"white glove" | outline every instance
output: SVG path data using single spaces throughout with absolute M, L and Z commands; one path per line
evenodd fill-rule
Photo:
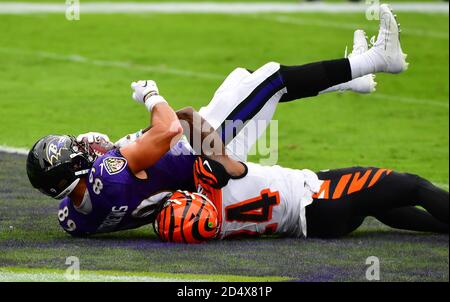
M 134 91 L 132 95 L 133 99 L 139 103 L 140 103 L 144 104 L 146 99 L 147 98 L 152 95 L 159 95 L 159 91 L 157 86 L 155 82 L 151 80 L 139 80 L 141 81 L 133 82 L 131 83 L 131 87 Z
M 155 82 L 151 80 L 141 80 L 137 82 L 132 82 L 131 87 L 134 91 L 132 95 L 132 98 L 139 103 L 145 104 L 145 105 L 150 112 L 152 111 L 154 106 L 159 103 L 167 103 L 163 97 L 159 95 L 159 91 L 157 86 Z
M 103 134 L 96 132 L 90 132 L 82 134 L 81 134 L 77 136 L 76 140 L 79 142 L 81 142 L 84 140 L 82 139 L 87 139 L 88 143 L 92 143 L 96 142 L 99 143 L 102 139 L 106 141 L 106 142 L 110 142 L 110 141 L 109 137 L 105 134 Z

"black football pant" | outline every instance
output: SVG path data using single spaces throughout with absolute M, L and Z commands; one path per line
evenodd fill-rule
M 352 80 L 350 63 L 347 58 L 332 60 L 322 61 L 296 66 L 287 66 L 281 65 L 278 74 L 282 80 L 283 84 L 287 91 L 280 100 L 280 102 L 289 102 L 298 99 L 316 96 L 322 91 L 336 85 Z M 249 72 L 253 72 L 251 69 Z M 277 92 L 278 90 L 273 91 Z
M 298 66 L 281 66 L 279 72 L 287 91 L 280 100 L 280 102 L 287 102 L 302 98 L 317 96 L 322 91 L 333 86 L 352 80 L 350 63 L 348 59 L 344 58 L 345 59 L 340 59 L 316 62 Z
M 319 179 L 323 180 L 321 191 L 316 195 L 312 204 L 306 207 L 307 233 L 309 237 L 332 238 L 347 235 L 359 227 L 367 216 L 372 216 L 381 222 L 393 228 L 407 230 L 423 232 L 444 233 L 449 233 L 449 193 L 437 187 L 428 181 L 416 175 L 404 173 L 399 173 L 385 169 L 373 168 L 353 167 L 349 168 L 317 172 Z

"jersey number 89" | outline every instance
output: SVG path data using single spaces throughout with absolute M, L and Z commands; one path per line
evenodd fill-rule
M 64 222 L 68 216 L 69 214 L 69 210 L 67 206 L 63 207 L 65 208 L 59 210 L 58 213 L 58 218 L 60 222 Z M 65 227 L 64 225 L 63 228 L 70 232 L 74 231 L 76 229 L 76 225 L 74 221 L 70 219 L 68 219 Z

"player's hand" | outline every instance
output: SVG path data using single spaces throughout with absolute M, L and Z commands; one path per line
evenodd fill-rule
M 226 186 L 231 178 L 231 177 L 227 172 L 224 166 L 218 162 L 214 160 L 198 156 L 194 163 L 194 179 L 196 183 L 202 183 L 212 187 L 216 189 L 220 189 Z
M 132 95 L 133 99 L 139 103 L 141 103 L 145 105 L 149 112 L 152 112 L 155 105 L 161 103 L 167 103 L 163 97 L 159 95 L 159 91 L 157 86 L 155 82 L 151 80 L 141 80 L 136 82 L 132 82 L 131 87 L 134 91 Z
M 131 87 L 133 90 L 132 98 L 137 102 L 143 104 L 145 104 L 146 100 L 150 97 L 155 95 L 159 95 L 159 90 L 156 84 L 153 80 L 141 80 L 136 82 L 132 82 Z
M 82 134 L 81 134 L 77 136 L 76 140 L 79 142 L 82 142 L 83 140 L 87 140 L 88 143 L 92 143 L 96 142 L 98 143 L 102 141 L 103 140 L 107 142 L 111 142 L 108 136 L 105 134 L 100 133 L 96 132 L 90 132 Z

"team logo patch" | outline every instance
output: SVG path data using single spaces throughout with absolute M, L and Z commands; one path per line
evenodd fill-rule
M 61 156 L 61 151 L 64 150 L 68 150 L 65 145 L 65 140 L 66 139 L 63 138 L 59 139 L 55 139 L 48 144 L 46 150 L 46 154 L 48 162 L 52 165 L 57 161 L 58 161 Z
M 124 169 L 127 163 L 126 159 L 121 157 L 109 157 L 105 159 L 104 158 L 103 163 L 105 168 L 109 175 L 110 174 L 111 175 L 119 173 Z

